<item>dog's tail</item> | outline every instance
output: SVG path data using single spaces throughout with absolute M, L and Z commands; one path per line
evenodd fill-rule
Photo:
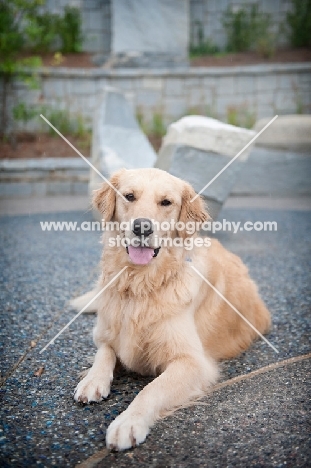
M 96 295 L 100 290 L 100 289 L 97 285 L 94 289 L 84 294 L 73 299 L 69 302 L 69 305 L 78 311 L 81 311 L 85 306 L 85 309 L 83 313 L 96 313 L 98 309 L 100 296 L 94 300 L 93 300 Z

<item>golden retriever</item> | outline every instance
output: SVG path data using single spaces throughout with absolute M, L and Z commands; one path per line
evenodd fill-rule
M 107 431 L 106 440 L 108 448 L 123 450 L 142 443 L 156 420 L 177 408 L 184 406 L 205 394 L 210 386 L 216 382 L 218 374 L 217 360 L 231 358 L 246 350 L 257 335 L 255 331 L 204 281 L 203 276 L 261 333 L 268 331 L 270 326 L 270 314 L 258 294 L 256 286 L 249 276 L 247 268 L 237 256 L 227 251 L 218 241 L 200 237 L 198 232 L 188 232 L 176 228 L 177 223 L 195 222 L 196 229 L 209 218 L 201 198 L 191 201 L 196 194 L 189 184 L 159 169 L 123 169 L 114 174 L 110 181 L 119 194 L 106 182 L 95 194 L 93 202 L 106 222 L 116 222 L 112 229 L 103 233 L 104 246 L 101 267 L 101 274 L 97 287 L 92 291 L 74 300 L 73 305 L 80 310 L 111 281 L 110 286 L 102 292 L 90 307 L 97 310 L 97 323 L 94 330 L 94 341 L 98 349 L 92 367 L 76 388 L 74 397 L 76 401 L 84 403 L 101 400 L 108 396 L 117 358 L 127 368 L 138 373 L 154 375 L 155 379 L 140 392 L 126 410 L 111 423 Z M 189 245 L 189 239 L 198 240 L 191 250 L 184 245 Z M 125 241 L 122 245 L 114 240 L 118 237 Z M 135 239 L 136 245 L 129 245 Z M 148 246 L 143 245 L 148 239 Z M 124 271 L 117 276 L 124 266 Z

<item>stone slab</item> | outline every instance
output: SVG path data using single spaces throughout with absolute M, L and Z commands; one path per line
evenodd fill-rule
M 251 152 L 249 158 L 243 166 L 239 177 L 232 190 L 231 194 L 240 196 L 245 195 L 279 197 L 306 196 L 311 194 L 311 150 L 302 152 L 292 151 L 288 150 L 286 151 L 273 148 L 256 147 Z
M 266 129 L 258 138 L 256 144 L 260 146 L 281 149 L 306 150 L 311 150 L 311 115 L 284 115 L 278 117 L 271 126 Z M 255 123 L 254 130 L 258 132 L 269 122 L 270 118 L 263 118 Z
M 123 93 L 114 88 L 107 87 L 102 100 L 94 117 L 93 131 L 92 152 L 91 162 L 106 178 L 110 177 L 112 173 L 121 168 L 134 168 L 153 167 L 156 160 L 156 155 L 146 136 L 142 132 L 132 110 Z M 90 177 L 90 193 L 104 182 L 101 177 L 91 168 Z
M 0 174 L 4 171 L 23 171 L 27 170 L 38 171 L 45 171 L 65 169 L 72 169 L 83 170 L 87 165 L 83 159 L 79 157 L 70 157 L 66 158 L 44 158 L 40 159 L 36 158 L 22 159 L 17 159 L 13 160 L 9 159 L 4 159 L 0 160 Z
M 89 166 L 83 159 L 79 158 L 52 158 L 36 159 L 4 160 L 0 160 L 0 198 L 5 198 L 10 197 L 15 198 L 41 196 L 52 195 L 87 194 L 88 190 L 89 170 Z
M 0 199 L 0 216 L 12 216 L 25 214 L 27 215 L 39 213 L 67 212 L 69 211 L 78 210 L 86 212 L 90 210 L 90 201 L 88 196 L 79 194 L 75 195 L 65 195 L 47 196 L 41 193 L 40 196 L 33 197 L 13 198 L 14 197 Z M 86 190 L 87 192 L 87 185 Z
M 217 154 L 212 152 L 207 152 L 185 146 L 180 146 L 175 149 L 169 170 L 171 174 L 188 181 L 194 188 L 197 193 L 207 185 L 225 166 L 229 162 L 226 156 Z M 238 178 L 243 163 L 237 160 L 225 171 L 208 187 L 202 192 L 202 196 L 206 199 L 208 211 L 215 220 L 220 209 Z
M 179 61 L 187 62 L 189 39 L 189 0 L 158 0 L 154 3 L 149 0 L 133 0 L 129 2 L 126 0 L 112 0 L 111 4 L 112 14 L 112 29 L 111 56 L 119 59 L 125 67 L 128 61 L 135 66 L 162 66 L 169 66 L 174 64 L 174 57 Z M 172 59 L 171 64 L 168 59 Z

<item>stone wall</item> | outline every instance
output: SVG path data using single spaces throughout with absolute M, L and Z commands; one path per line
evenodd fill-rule
M 249 8 L 254 4 L 258 4 L 260 12 L 269 14 L 271 18 L 271 22 L 273 26 L 273 30 L 276 34 L 278 45 L 286 44 L 287 40 L 283 34 L 280 34 L 280 26 L 285 22 L 287 12 L 291 10 L 292 0 L 220 0 L 190 0 L 190 18 L 191 44 L 197 44 L 198 40 L 198 29 L 202 28 L 205 39 L 209 39 L 220 48 L 226 47 L 226 34 L 222 24 L 223 13 L 231 6 L 234 12 L 241 8 Z
M 193 44 L 197 43 L 197 32 L 199 27 L 203 27 L 204 37 L 210 39 L 217 45 L 222 48 L 226 46 L 226 36 L 222 24 L 222 17 L 228 6 L 232 6 L 233 10 L 241 7 L 248 8 L 251 4 L 258 3 L 262 12 L 269 13 L 276 33 L 278 32 L 280 26 L 285 20 L 287 11 L 291 9 L 292 0 L 215 0 L 190 0 L 189 7 L 190 40 Z M 84 38 L 83 47 L 85 51 L 104 54 L 110 53 L 111 47 L 111 26 L 112 22 L 111 9 L 111 0 L 46 0 L 46 6 L 47 10 L 55 13 L 62 13 L 66 5 L 75 6 L 81 9 L 82 21 L 82 27 Z M 279 44 L 286 44 L 286 39 L 283 35 L 277 34 Z M 153 3 L 157 0 L 149 0 Z
M 281 114 L 311 113 L 311 64 L 305 64 L 289 64 L 257 65 L 238 67 L 193 68 L 180 70 L 172 69 L 145 70 L 139 69 L 119 69 L 115 70 L 87 69 L 46 68 L 41 70 L 42 84 L 41 90 L 25 91 L 22 84 L 16 84 L 20 99 L 29 103 L 38 103 L 67 110 L 74 114 L 81 114 L 91 124 L 94 109 L 98 105 L 101 93 L 106 85 L 110 85 L 123 91 L 131 104 L 143 117 L 146 123 L 151 122 L 154 115 L 161 115 L 166 125 L 184 115 L 193 113 L 210 116 L 241 125 L 250 126 L 255 119 Z M 41 118 L 31 125 L 38 125 Z M 244 122 L 233 120 L 245 118 Z
M 110 52 L 111 44 L 111 9 L 110 0 L 46 0 L 44 8 L 52 13 L 63 14 L 65 6 L 76 7 L 80 9 L 82 22 L 83 46 L 84 51 L 104 54 L 108 54 Z
M 90 168 L 80 157 L 75 158 L 55 158 L 33 159 L 0 160 L 0 198 L 13 197 L 42 196 L 53 195 L 86 195 L 88 186 Z

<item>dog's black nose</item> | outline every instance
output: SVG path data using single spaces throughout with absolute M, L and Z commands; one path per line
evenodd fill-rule
M 137 236 L 143 236 L 147 237 L 151 235 L 153 232 L 153 227 L 152 222 L 150 219 L 144 218 L 138 218 L 134 220 L 133 225 L 133 230 L 132 228 L 133 233 Z

